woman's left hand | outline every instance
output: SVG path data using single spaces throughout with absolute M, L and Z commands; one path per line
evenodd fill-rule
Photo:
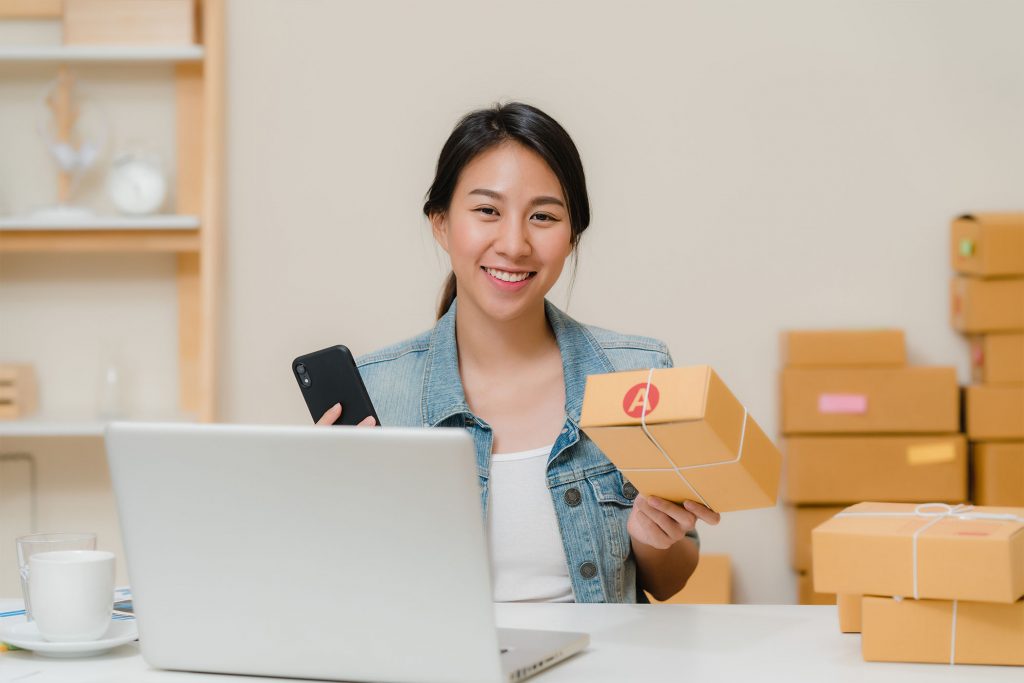
M 684 537 L 688 531 L 694 529 L 698 519 L 708 524 L 717 525 L 720 520 L 720 514 L 695 501 L 686 501 L 681 505 L 653 496 L 638 495 L 634 501 L 634 505 L 627 522 L 627 530 L 633 540 L 662 550 L 669 548 Z

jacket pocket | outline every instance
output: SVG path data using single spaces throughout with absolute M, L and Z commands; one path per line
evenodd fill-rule
M 621 561 L 629 557 L 631 550 L 631 544 L 627 529 L 627 521 L 633 505 L 632 501 L 623 494 L 624 479 L 618 470 L 612 469 L 605 472 L 588 476 L 587 481 L 593 491 L 597 504 L 597 510 L 602 528 L 602 536 L 610 553 Z

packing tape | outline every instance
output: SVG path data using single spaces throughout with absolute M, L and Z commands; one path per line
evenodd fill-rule
M 918 538 L 926 530 L 943 519 L 952 518 L 966 520 L 980 520 L 1013 521 L 1024 523 L 1024 518 L 1010 513 L 988 513 L 980 511 L 976 511 L 973 505 L 960 504 L 953 506 L 943 503 L 924 503 L 916 506 L 913 512 L 852 511 L 845 511 L 838 513 L 835 517 L 910 517 L 933 518 L 915 531 L 912 537 L 912 563 L 913 599 L 919 599 L 918 574 Z M 926 508 L 939 508 L 936 512 L 927 511 Z
M 933 444 L 920 444 L 908 446 L 905 453 L 907 464 L 913 466 L 922 466 L 944 464 L 956 461 L 956 447 L 951 443 L 935 443 Z
M 693 491 L 704 506 L 712 510 L 715 510 L 706 500 L 699 491 L 683 474 L 682 470 L 696 469 L 716 466 L 726 464 L 733 464 L 739 462 L 742 456 L 744 447 L 748 413 L 747 409 L 744 405 L 744 412 L 737 456 L 734 459 L 680 467 L 675 463 L 648 429 L 646 419 L 649 403 L 648 399 L 653 375 L 655 368 L 650 368 L 647 379 L 642 410 L 640 418 L 642 430 L 649 440 L 663 456 L 670 466 L 665 469 L 650 469 L 646 471 L 674 471 L 689 489 Z M 644 468 L 634 468 L 639 471 Z

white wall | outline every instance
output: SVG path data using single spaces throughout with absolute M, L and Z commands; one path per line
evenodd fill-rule
M 906 328 L 913 363 L 957 365 L 966 380 L 967 350 L 947 322 L 948 222 L 960 211 L 1024 208 L 1024 40 L 1024 4 L 1017 2 L 714 1 L 605 3 L 524 1 L 492 6 L 463 1 L 346 3 L 318 0 L 233 0 L 229 5 L 228 227 L 220 407 L 227 421 L 306 423 L 308 418 L 287 366 L 298 353 L 340 342 L 364 352 L 430 327 L 445 265 L 419 212 L 441 145 L 460 114 L 496 100 L 521 99 L 544 108 L 566 126 L 582 151 L 594 211 L 569 312 L 585 322 L 666 339 L 678 363 L 712 363 L 770 433 L 777 425 L 777 334 L 786 328 L 890 325 Z M 788 602 L 796 598 L 782 509 L 728 514 L 720 527 L 703 531 L 705 550 L 730 552 L 736 562 L 739 599 L 752 602 Z M 146 296 L 129 292 L 104 300 L 110 279 L 65 261 L 17 256 L 0 259 L 0 288 L 29 282 L 38 269 L 78 271 L 74 296 L 123 321 L 147 312 Z M 9 335 L 7 320 L 27 320 L 20 296 L 0 295 L 1 352 L 44 362 L 58 351 L 27 348 L 30 334 Z M 30 325 L 43 339 L 63 333 L 59 315 L 47 317 L 48 301 L 37 294 Z M 93 378 L 96 329 L 76 328 L 83 377 Z M 94 387 L 63 384 L 57 377 L 44 387 L 74 402 L 93 401 Z M 131 348 L 168 345 L 163 323 L 136 331 Z M 173 366 L 146 379 L 174 396 Z M 0 156 L 0 188 L 10 183 L 11 166 Z M 154 291 L 157 307 L 173 289 Z M 552 299 L 565 305 L 563 288 Z
M 496 100 L 522 99 L 548 110 L 573 134 L 584 158 L 594 211 L 569 312 L 583 321 L 666 339 L 678 363 L 711 363 L 770 431 L 777 426 L 778 331 L 801 326 L 898 326 L 906 329 L 914 363 L 957 365 L 966 380 L 966 351 L 947 321 L 948 220 L 963 210 L 1024 208 L 1024 40 L 1024 4 L 1013 2 L 632 2 L 520 2 L 491 11 L 474 2 L 300 3 L 264 0 L 230 6 L 230 254 L 223 405 L 228 420 L 303 421 L 308 418 L 287 369 L 287 360 L 303 351 L 342 341 L 360 353 L 428 328 L 445 267 L 418 212 L 441 145 L 460 114 Z M 728 514 L 719 528 L 704 530 L 704 549 L 731 552 L 737 564 L 739 598 L 754 602 L 787 602 L 796 597 L 787 561 L 788 538 L 782 509 Z

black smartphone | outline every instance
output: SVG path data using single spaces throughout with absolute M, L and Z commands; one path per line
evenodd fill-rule
M 335 425 L 356 425 L 368 416 L 373 416 L 379 426 L 380 422 L 348 347 L 337 345 L 295 358 L 292 362 L 292 370 L 314 422 L 336 403 L 341 403 L 343 410 Z

